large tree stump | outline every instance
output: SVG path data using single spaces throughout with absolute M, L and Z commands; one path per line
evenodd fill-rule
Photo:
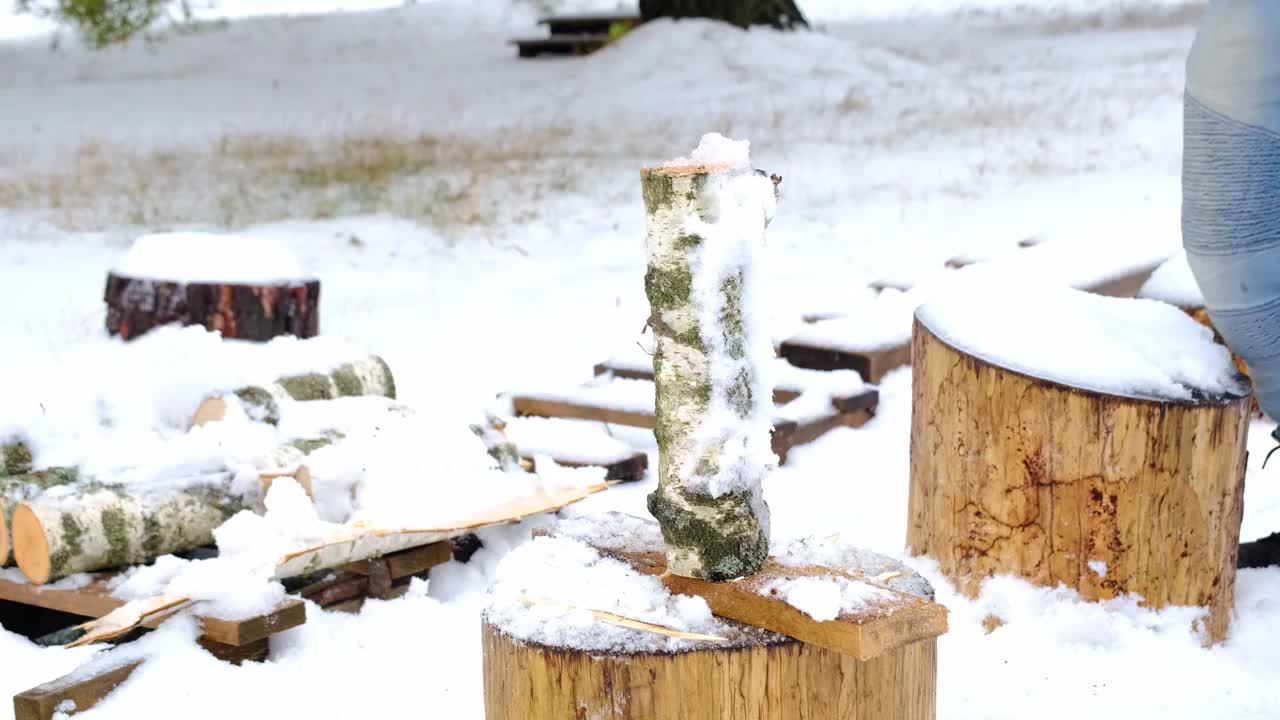
M 104 294 L 107 332 L 129 341 L 156 327 L 171 324 L 203 326 L 228 338 L 263 341 L 286 334 L 308 339 L 319 333 L 319 280 L 305 275 L 297 262 L 286 250 L 260 239 L 190 233 L 177 233 L 140 236 L 117 268 L 109 273 Z
M 515 550 L 497 576 L 492 604 L 484 613 L 483 656 L 487 720 L 545 720 L 588 717 L 597 720 L 817 720 L 933 720 L 936 706 L 936 638 L 946 630 L 946 609 L 934 602 L 932 585 L 901 562 L 845 545 L 810 538 L 779 549 L 762 572 L 735 582 L 712 582 L 668 574 L 663 540 L 656 523 L 618 513 L 574 517 L 536 532 L 534 541 Z M 613 613 L 626 607 L 663 608 L 669 603 L 697 604 L 700 597 L 715 617 L 696 637 L 669 625 L 636 626 L 636 618 Z M 811 599 L 824 592 L 867 599 L 839 609 Z M 792 605 L 807 582 L 810 602 Z M 635 572 L 619 576 L 619 561 Z
M 920 640 L 867 662 L 776 635 L 764 640 L 741 640 L 726 647 L 671 653 L 613 654 L 572 650 L 522 642 L 486 623 L 483 632 L 486 720 L 558 720 L 583 717 L 604 720 L 930 720 L 936 716 L 936 639 Z
M 977 594 L 981 580 L 994 574 L 1012 574 L 1044 586 L 1063 584 L 1096 601 L 1137 592 L 1149 607 L 1201 606 L 1209 612 L 1201 623 L 1211 643 L 1226 638 L 1233 600 L 1250 401 L 1249 394 L 1192 392 L 1192 401 L 1134 397 L 1065 385 L 1025 371 L 1015 371 L 961 350 L 928 325 L 927 313 L 918 313 L 913 338 L 913 406 L 908 541 L 912 553 L 928 555 L 971 597 Z M 1192 322 L 1170 307 L 1173 317 L 1158 316 L 1202 343 L 1211 343 L 1208 333 L 1179 326 Z M 1203 351 L 1186 345 L 1166 348 L 1170 354 Z M 1224 350 L 1215 362 L 1231 373 L 1230 357 Z M 983 321 L 1002 323 L 999 309 Z M 1109 304 L 1147 301 L 1101 300 Z M 1144 314 L 1162 310 L 1143 305 Z

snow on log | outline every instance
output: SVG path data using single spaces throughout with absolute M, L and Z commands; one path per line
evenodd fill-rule
M 915 321 L 908 544 L 912 553 L 928 555 L 971 596 L 985 577 L 1009 573 L 1046 586 L 1065 585 L 1096 601 L 1136 592 L 1153 608 L 1175 605 L 1206 607 L 1203 627 L 1210 642 L 1226 637 L 1233 602 L 1250 398 L 1226 348 L 1213 342 L 1212 333 L 1175 307 L 1157 301 L 1105 298 L 1071 290 L 1020 288 L 1014 293 L 971 287 L 923 305 Z
M 0 443 L 0 476 L 15 476 L 31 472 L 33 465 L 33 456 L 27 444 L 23 441 L 15 439 Z
M 396 395 L 394 377 L 388 364 L 380 356 L 372 355 L 365 359 L 344 364 L 326 373 L 315 372 L 281 378 L 268 386 L 246 386 L 225 395 L 207 398 L 197 407 L 192 420 L 192 427 L 226 418 L 230 398 L 240 404 L 251 419 L 277 425 L 280 418 L 280 402 L 289 400 L 302 401 L 329 400 L 345 397 L 377 395 L 394 399 Z
M 760 488 L 764 477 L 778 460 L 771 447 L 772 382 L 766 376 L 775 356 L 768 330 L 760 326 L 766 314 L 758 305 L 757 259 L 776 200 L 776 183 L 751 168 L 747 144 L 709 133 L 691 156 L 641 171 L 646 216 L 647 269 L 644 288 L 651 307 L 650 324 L 655 333 L 656 437 L 659 449 L 659 486 L 648 498 L 648 509 L 661 524 L 672 573 L 709 580 L 727 580 L 759 570 L 768 552 L 769 513 Z
M 8 566 L 12 561 L 12 548 L 10 534 L 13 513 L 19 503 L 37 495 L 45 489 L 74 482 L 78 479 L 79 474 L 76 468 L 51 468 L 43 471 L 26 473 L 21 475 L 0 477 L 0 567 Z
M 317 336 L 320 281 L 307 275 L 296 260 L 287 250 L 262 239 L 197 233 L 170 233 L 140 236 L 120 263 L 109 273 L 104 296 L 107 307 L 106 322 L 108 333 L 129 340 L 159 326 L 170 324 L 201 325 L 228 338 L 263 341 L 285 334 L 305 338 Z
M 20 570 L 31 581 L 40 585 L 76 573 L 147 562 L 161 555 L 193 549 L 213 542 L 213 530 L 246 506 L 243 496 L 230 490 L 231 473 L 226 473 L 209 480 L 146 490 L 102 485 L 59 487 L 18 505 L 12 516 L 13 552 Z

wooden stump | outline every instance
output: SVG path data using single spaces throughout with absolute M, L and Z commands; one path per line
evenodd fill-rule
M 935 718 L 936 638 L 921 640 L 865 662 L 796 640 L 745 642 L 734 646 L 666 654 L 612 654 L 552 647 L 522 642 L 485 623 L 483 633 L 486 720 L 567 720 L 586 717 L 595 720 L 832 720 L 842 718 L 862 720 L 919 720 Z
M 224 338 L 265 341 L 282 334 L 308 338 L 318 335 L 320 281 L 315 279 L 303 279 L 267 285 L 204 283 L 183 283 L 126 276 L 110 273 L 107 280 L 104 298 L 107 306 L 106 325 L 109 334 L 130 340 L 156 327 L 168 324 L 199 325 L 221 333 Z
M 981 580 L 994 574 L 1013 574 L 1047 587 L 1062 583 L 1094 601 L 1137 592 L 1151 608 L 1172 605 L 1207 607 L 1202 625 L 1211 643 L 1227 637 L 1234 590 L 1250 402 L 1249 396 L 1181 402 L 1132 399 L 1064 386 L 999 367 L 945 344 L 917 318 L 913 343 L 913 406 L 908 541 L 912 553 L 930 555 L 967 595 L 976 596 Z

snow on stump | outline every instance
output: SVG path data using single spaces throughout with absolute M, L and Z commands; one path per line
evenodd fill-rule
M 1045 586 L 1065 585 L 1096 601 L 1136 592 L 1149 607 L 1199 606 L 1207 613 L 1198 621 L 1210 643 L 1226 638 L 1233 599 L 1251 395 L 1225 347 L 1214 343 L 1211 332 L 1171 305 L 1154 301 L 1106 298 L 1066 289 L 970 287 L 929 301 L 917 311 L 913 342 L 913 402 L 908 540 L 911 552 L 930 556 L 968 595 L 975 596 L 984 577 L 1009 573 Z
M 500 564 L 482 630 L 486 720 L 545 720 L 588 717 L 597 720 L 933 720 L 936 712 L 936 637 L 945 631 L 946 613 L 926 580 L 897 561 L 844 546 L 797 543 L 772 557 L 761 573 L 741 582 L 708 582 L 666 573 L 666 549 L 659 527 L 651 521 L 614 513 L 565 520 L 508 555 Z
M 107 331 L 129 341 L 156 327 L 174 323 L 181 325 L 201 325 L 226 337 L 261 342 L 284 334 L 305 338 L 316 336 L 319 328 L 319 280 L 307 275 L 295 257 L 283 248 L 261 239 L 198 233 L 169 233 L 140 236 L 116 268 L 108 274 L 105 293 Z

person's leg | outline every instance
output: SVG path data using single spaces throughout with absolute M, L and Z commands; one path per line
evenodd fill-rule
M 1280 3 L 1273 0 L 1216 0 L 1207 7 L 1188 60 L 1184 115 L 1182 230 L 1189 263 L 1204 296 L 1208 315 L 1231 349 L 1248 364 L 1261 410 L 1273 419 L 1280 420 Z M 1280 563 L 1280 534 L 1241 547 L 1239 564 L 1242 568 Z

